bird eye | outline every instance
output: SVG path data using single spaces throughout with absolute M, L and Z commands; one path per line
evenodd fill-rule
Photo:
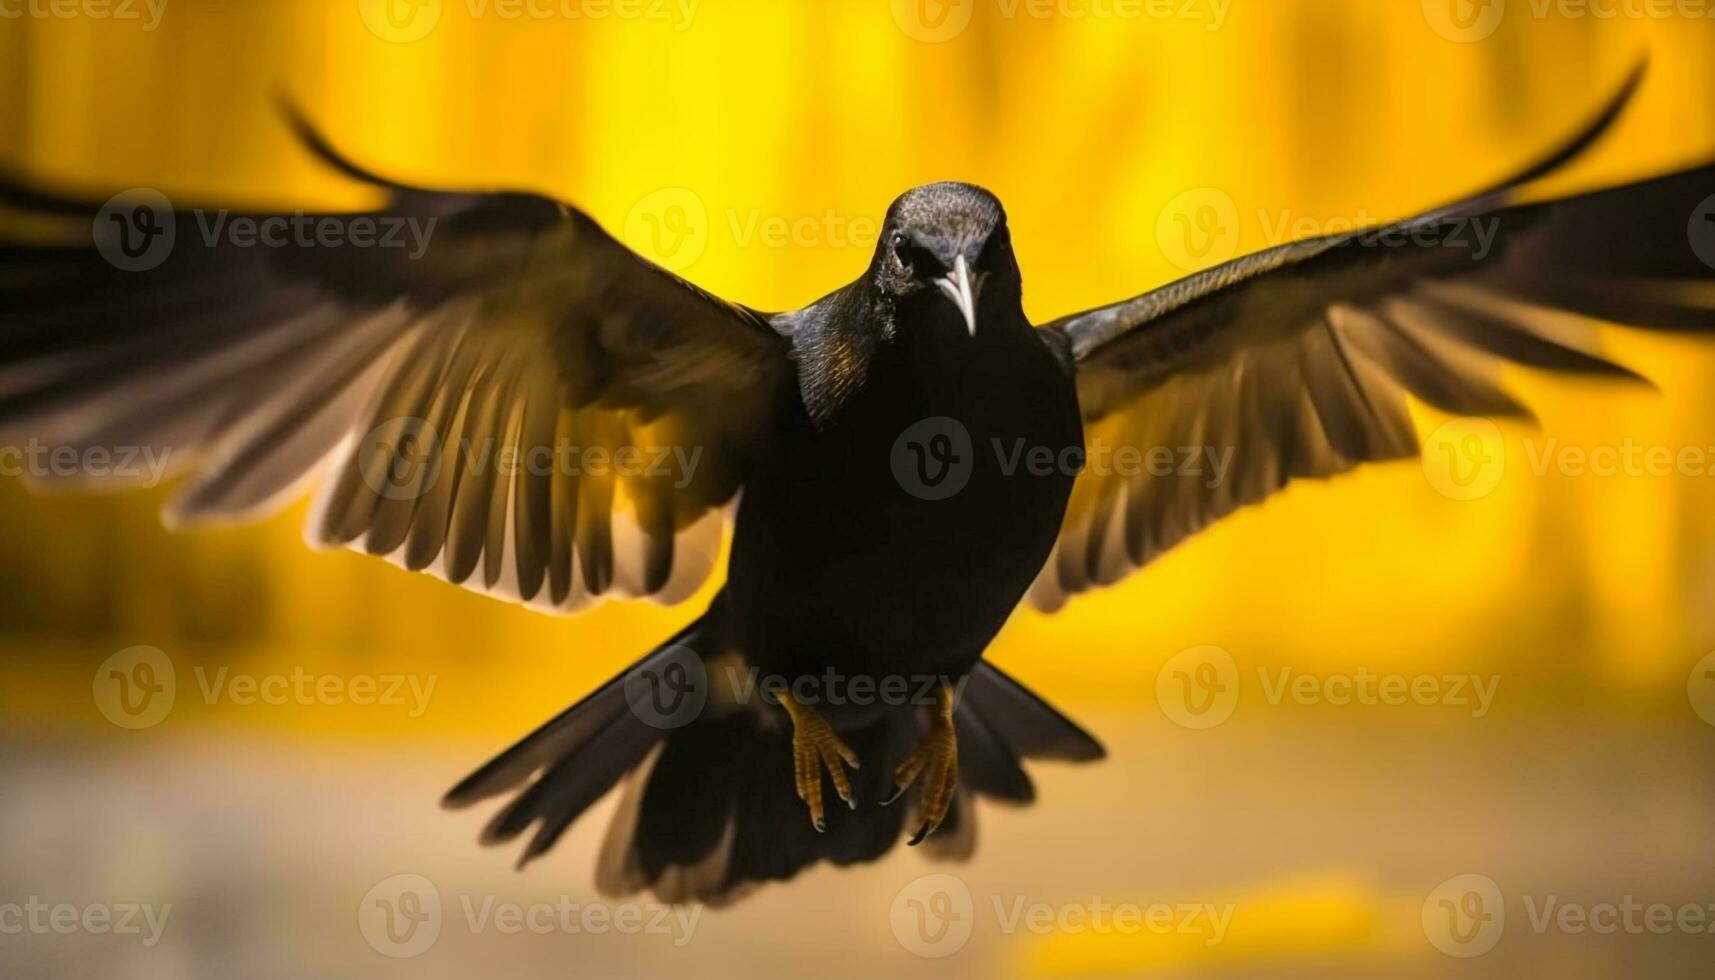
M 895 264 L 902 268 L 907 264 L 907 258 L 902 250 L 905 240 L 903 233 L 896 230 L 888 234 L 888 251 Z
M 899 263 L 919 278 L 943 274 L 947 271 L 944 265 L 930 250 L 905 241 L 903 236 L 898 236 L 894 244 L 894 252 Z

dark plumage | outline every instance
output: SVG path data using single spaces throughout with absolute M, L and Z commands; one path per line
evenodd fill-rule
M 1663 331 L 1715 328 L 1710 266 L 1698 258 L 1686 225 L 1715 187 L 1715 166 L 1549 203 L 1523 203 L 1532 183 L 1567 164 L 1604 132 L 1637 84 L 1636 76 L 1589 128 L 1541 163 L 1466 201 L 1396 225 L 1280 246 L 1122 302 L 1033 327 L 1021 308 L 1022 279 L 1000 203 L 983 189 L 950 182 L 913 189 L 893 204 L 872 263 L 857 280 L 799 311 L 770 315 L 718 299 L 631 254 L 579 211 L 536 195 L 441 192 L 396 185 L 345 160 L 305 127 L 307 145 L 338 170 L 387 194 L 371 219 L 438 223 L 421 258 L 378 247 L 256 248 L 184 233 L 159 267 L 128 273 L 103 260 L 97 207 L 7 183 L 0 209 L 32 220 L 0 247 L 0 423 L 55 444 L 162 446 L 192 482 L 170 512 L 176 522 L 247 516 L 284 498 L 324 461 L 329 467 L 311 533 L 471 587 L 561 611 L 606 594 L 683 598 L 709 573 L 726 511 L 734 512 L 727 584 L 680 635 L 476 772 L 447 795 L 449 806 L 509 795 L 483 839 L 509 842 L 530 831 L 524 859 L 543 854 L 587 807 L 621 780 L 628 786 L 598 877 L 610 891 L 651 888 L 666 898 L 724 901 L 818 861 L 870 861 L 910 830 L 946 855 L 969 853 L 976 796 L 1023 803 L 1034 796 L 1021 759 L 1090 760 L 1102 753 L 1092 738 L 980 658 L 1024 595 L 1044 606 L 1123 576 L 1211 522 L 1288 484 L 1417 453 L 1404 395 L 1459 414 L 1526 414 L 1492 376 L 1500 362 L 1627 380 L 1636 376 L 1600 356 L 1587 323 L 1546 320 L 1567 312 Z M 458 450 L 472 444 L 530 453 L 562 445 L 696 447 L 699 458 L 644 472 L 471 467 Z M 889 704 L 773 702 L 732 686 L 746 670 L 788 681 L 942 679 L 962 697 Z M 1234 470 L 1222 481 L 1074 465 L 1089 441 L 1111 446 L 1232 448 Z M 651 711 L 663 677 L 701 673 L 706 705 L 669 725 Z M 1493 224 L 1493 248 L 1460 247 L 1451 231 L 1472 219 Z M 849 778 L 854 807 L 821 814 L 822 790 Z M 905 786 L 911 809 L 879 806 Z

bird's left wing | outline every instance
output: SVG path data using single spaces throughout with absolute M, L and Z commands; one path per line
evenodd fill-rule
M 1054 553 L 1030 594 L 1036 606 L 1055 609 L 1071 594 L 1115 582 L 1210 523 L 1299 479 L 1330 477 L 1367 462 L 1414 457 L 1419 447 L 1403 394 L 1455 415 L 1529 416 L 1528 410 L 1494 381 L 1495 367 L 1507 362 L 1560 372 L 1634 379 L 1636 375 L 1600 356 L 1588 317 L 1653 330 L 1715 329 L 1715 224 L 1695 226 L 1715 192 L 1715 167 L 1708 166 L 1637 184 L 1547 203 L 1517 204 L 1527 186 L 1578 156 L 1614 121 L 1638 82 L 1640 69 L 1594 123 L 1558 152 L 1483 195 L 1394 225 L 1289 244 L 1231 262 L 1122 303 L 1063 318 L 1042 328 L 1057 334 L 1074 359 L 1089 451 Z
M 191 478 L 167 514 L 176 523 L 247 516 L 290 498 L 311 471 L 327 472 L 308 533 L 315 542 L 355 547 L 479 590 L 562 611 L 607 593 L 682 599 L 707 576 L 718 549 L 723 505 L 734 497 L 792 392 L 788 343 L 761 314 L 712 296 L 632 253 L 581 212 L 542 196 L 514 193 L 452 193 L 404 186 L 362 171 L 300 124 L 304 139 L 330 166 L 385 191 L 385 204 L 370 212 L 315 215 L 172 208 L 158 194 L 130 195 L 108 207 L 44 194 L 13 181 L 0 186 L 0 430 L 17 445 L 40 447 L 32 475 L 46 482 L 156 476 L 139 458 Z

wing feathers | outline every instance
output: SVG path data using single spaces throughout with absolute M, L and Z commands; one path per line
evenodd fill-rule
M 1069 594 L 1114 580 L 1238 507 L 1265 499 L 1295 479 L 1330 477 L 1366 463 L 1412 457 L 1419 450 L 1404 394 L 1448 414 L 1532 418 L 1530 410 L 1497 381 L 1505 364 L 1625 381 L 1642 379 L 1600 354 L 1588 317 L 1660 331 L 1715 330 L 1715 265 L 1698 256 L 1697 219 L 1715 185 L 1715 165 L 1540 204 L 1515 204 L 1518 191 L 1573 160 L 1610 128 L 1641 79 L 1641 69 L 1577 136 L 1501 185 L 1453 206 L 1381 229 L 1290 244 L 1209 270 L 1146 295 L 1049 324 L 1076 356 L 1080 400 L 1092 439 L 1120 447 L 1194 447 L 1230 455 L 1230 470 L 1213 481 L 1186 474 L 1129 476 L 1086 469 L 1075 487 L 1059 543 L 1031 595 L 1039 604 L 1056 605 Z
M 1522 365 L 1561 373 L 1602 377 L 1647 384 L 1647 379 L 1624 367 L 1591 353 L 1534 332 L 1528 321 L 1518 318 L 1508 322 L 1503 314 L 1487 312 L 1471 299 L 1462 297 L 1444 283 L 1425 282 L 1407 296 L 1410 307 L 1436 331 L 1479 351 Z
M 291 109 L 289 119 L 311 152 L 337 171 L 388 192 L 380 210 L 317 219 L 413 222 L 428 234 L 421 253 L 381 246 L 250 246 L 181 232 L 203 212 L 177 212 L 181 233 L 158 267 L 131 273 L 106 262 L 95 242 L 98 207 L 0 180 L 0 219 L 0 259 L 0 323 L 9 341 L 0 358 L 0 429 L 59 445 L 88 446 L 123 440 L 168 450 L 173 468 L 195 474 L 168 514 L 177 523 L 246 516 L 279 503 L 331 458 L 333 467 L 313 509 L 312 541 L 344 545 L 540 607 L 568 610 L 606 593 L 688 596 L 710 569 L 707 516 L 724 514 L 757 453 L 765 452 L 776 408 L 793 389 L 787 341 L 756 311 L 721 301 L 632 254 L 583 214 L 542 196 L 431 191 L 387 180 L 345 158 Z M 659 468 L 647 440 L 660 432 L 699 467 Z

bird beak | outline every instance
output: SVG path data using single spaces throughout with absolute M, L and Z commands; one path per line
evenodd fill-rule
M 973 282 L 966 258 L 962 254 L 956 258 L 952 272 L 946 276 L 936 280 L 935 283 L 959 309 L 964 317 L 970 334 L 974 337 L 977 331 L 976 312 L 976 304 L 981 285 L 980 276 Z

